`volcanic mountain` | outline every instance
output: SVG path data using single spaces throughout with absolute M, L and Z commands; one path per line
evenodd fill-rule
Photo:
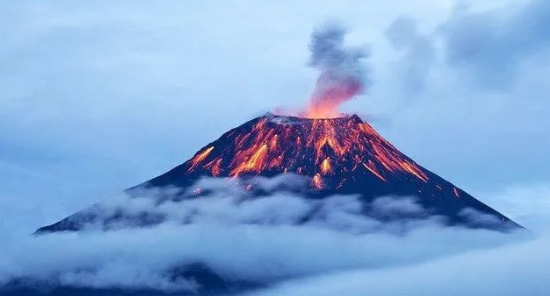
M 273 177 L 280 175 L 298 175 L 308 179 L 308 186 L 294 192 L 306 198 L 320 199 L 332 195 L 357 195 L 366 204 L 381 196 L 398 196 L 415 197 L 417 202 L 433 214 L 445 218 L 448 224 L 504 230 L 521 227 L 506 217 L 442 178 L 422 167 L 406 156 L 381 136 L 368 124 L 355 115 L 333 118 L 319 119 L 279 116 L 269 113 L 264 116 L 256 118 L 223 134 L 220 138 L 199 150 L 192 158 L 164 174 L 127 190 L 131 194 L 145 188 L 178 188 L 189 193 L 180 198 L 200 198 L 204 191 L 195 185 L 201 179 L 206 177 L 242 180 L 243 188 L 259 197 L 270 193 L 256 185 L 254 176 Z M 38 229 L 38 233 L 69 230 L 75 231 L 98 219 L 95 215 L 82 211 L 51 225 Z M 162 222 L 162 217 L 139 216 L 140 225 Z M 472 211 L 498 222 L 487 224 L 485 219 L 470 219 Z M 109 221 L 121 218 L 115 215 Z

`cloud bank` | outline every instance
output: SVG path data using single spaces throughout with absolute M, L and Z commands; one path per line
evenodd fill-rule
M 175 271 L 199 264 L 228 282 L 270 285 L 286 280 L 359 269 L 378 270 L 401 266 L 413 266 L 455 254 L 496 247 L 527 239 L 524 233 L 508 234 L 485 230 L 477 230 L 446 226 L 440 218 L 426 215 L 425 211 L 411 199 L 381 197 L 367 206 L 373 215 L 382 217 L 401 216 L 410 217 L 396 222 L 385 222 L 364 216 L 362 212 L 364 205 L 354 196 L 334 196 L 321 200 L 308 200 L 288 192 L 253 198 L 233 186 L 220 186 L 220 180 L 204 181 L 199 182 L 207 195 L 194 198 L 174 198 L 174 190 L 142 192 L 137 196 L 118 196 L 98 204 L 82 212 L 87 220 L 86 227 L 78 232 L 62 232 L 15 239 L 3 244 L 0 256 L 0 283 L 4 285 L 18 279 L 40 286 L 47 285 L 100 288 L 151 289 L 201 293 L 206 286 L 192 274 L 180 275 Z M 271 179 L 257 182 L 264 188 L 272 188 L 277 183 Z M 139 224 L 145 217 L 160 217 L 155 223 Z
M 415 264 L 410 266 L 375 270 L 359 269 L 355 271 L 338 273 L 284 284 L 276 288 L 258 293 L 248 294 L 258 296 L 283 295 L 299 296 L 314 295 L 322 296 L 327 295 L 368 295 L 391 296 L 420 295 L 426 296 L 437 295 L 463 295 L 506 296 L 527 295 L 540 296 L 547 295 L 550 290 L 550 284 L 547 279 L 550 271 L 550 256 L 547 249 L 550 244 L 550 236 L 546 235 L 529 242 L 467 253 L 435 260 L 427 263 Z

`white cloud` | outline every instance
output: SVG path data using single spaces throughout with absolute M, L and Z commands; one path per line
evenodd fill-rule
M 203 221 L 188 225 L 162 224 L 151 228 L 133 229 L 120 229 L 106 232 L 94 231 L 82 233 L 62 233 L 17 239 L 3 244 L 0 262 L 3 267 L 0 273 L 0 281 L 4 283 L 11 278 L 27 278 L 77 286 L 142 288 L 147 287 L 172 288 L 186 289 L 188 282 L 171 282 L 167 271 L 179 265 L 203 263 L 224 278 L 243 281 L 272 282 L 287 278 L 312 275 L 357 268 L 373 269 L 417 263 L 474 249 L 491 247 L 517 240 L 517 236 L 491 232 L 439 227 L 435 225 L 425 225 L 400 236 L 382 232 L 359 235 L 312 226 L 229 224 L 212 221 Z
M 255 199 L 244 192 L 236 195 L 237 189 L 219 189 L 219 179 L 209 184 L 208 180 L 201 180 L 205 195 L 196 198 L 172 199 L 174 191 L 141 191 L 138 197 L 118 196 L 80 212 L 93 219 L 80 232 L 61 232 L 29 237 L 15 237 L 3 244 L 0 256 L 0 283 L 6 283 L 15 278 L 73 286 L 101 288 L 118 287 L 131 289 L 146 288 L 185 291 L 201 289 L 201 282 L 189 277 L 173 277 L 170 271 L 177 267 L 202 264 L 225 280 L 254 283 L 275 283 L 285 279 L 318 275 L 360 268 L 370 270 L 418 264 L 455 254 L 459 254 L 473 250 L 491 248 L 527 239 L 525 233 L 506 234 L 498 232 L 445 226 L 438 218 L 433 219 L 421 213 L 422 209 L 411 200 L 384 197 L 368 206 L 370 213 L 385 216 L 397 213 L 414 214 L 408 219 L 384 223 L 362 215 L 364 205 L 354 196 L 339 195 L 321 199 L 309 199 L 282 192 Z M 146 215 L 150 217 L 159 217 L 158 223 L 146 226 L 139 223 Z M 256 180 L 257 186 L 276 186 L 272 180 Z M 245 190 L 238 183 L 231 185 Z
M 543 236 L 533 240 L 517 244 L 477 251 L 451 256 L 425 263 L 410 266 L 372 270 L 359 269 L 355 271 L 332 274 L 283 284 L 278 287 L 258 293 L 249 294 L 258 296 L 279 295 L 299 296 L 314 295 L 322 296 L 327 295 L 377 295 L 381 296 L 418 295 L 428 296 L 433 295 L 463 295 L 506 296 L 527 295 L 540 296 L 547 295 L 550 290 L 550 284 L 547 277 L 550 272 L 550 257 L 547 251 L 550 241 L 549 236 Z

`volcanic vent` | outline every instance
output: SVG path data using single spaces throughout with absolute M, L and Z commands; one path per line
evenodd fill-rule
M 278 116 L 268 113 L 229 131 L 213 142 L 200 149 L 192 158 L 164 174 L 127 190 L 130 195 L 145 188 L 179 188 L 184 194 L 177 198 L 200 198 L 203 193 L 197 182 L 204 178 L 222 178 L 230 182 L 238 180 L 242 189 L 259 198 L 267 193 L 256 187 L 255 177 L 273 177 L 281 175 L 296 175 L 308 181 L 308 185 L 292 193 L 308 198 L 318 199 L 334 195 L 356 195 L 367 205 L 380 196 L 412 197 L 432 215 L 442 217 L 450 224 L 497 229 L 507 229 L 519 227 L 515 223 L 462 190 L 417 164 L 398 150 L 381 136 L 368 124 L 355 115 L 326 119 L 318 119 Z M 93 215 L 86 214 L 86 210 L 52 225 L 41 228 L 39 232 L 67 230 L 77 230 L 98 219 Z M 491 224 L 486 224 L 483 219 L 471 220 L 471 212 L 493 219 Z M 150 217 L 141 217 L 137 224 L 142 225 L 161 222 Z M 272 190 L 288 191 L 288 188 L 276 188 Z M 122 218 L 115 215 L 108 220 L 114 220 Z

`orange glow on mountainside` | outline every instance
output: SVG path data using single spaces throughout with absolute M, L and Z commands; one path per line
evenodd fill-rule
M 215 176 L 237 177 L 247 175 L 294 173 L 311 177 L 313 187 L 322 188 L 326 186 L 323 181 L 324 177 L 353 173 L 370 174 L 382 182 L 387 182 L 388 176 L 394 174 L 428 183 L 428 176 L 416 163 L 402 154 L 381 136 L 369 125 L 356 116 L 349 116 L 331 119 L 311 119 L 276 116 L 261 117 L 243 131 L 232 130 L 219 139 L 225 143 L 223 147 L 209 145 L 200 151 L 186 163 L 186 173 L 200 172 Z M 341 186 L 347 181 L 342 177 L 337 184 Z
M 331 168 L 329 158 L 326 158 L 321 164 L 321 172 L 325 175 L 330 173 L 331 172 Z
M 323 184 L 321 176 L 318 174 L 314 174 L 316 175 L 312 178 L 311 185 L 316 188 L 319 189 L 323 188 Z
M 193 158 L 191 161 L 191 167 L 187 170 L 189 171 L 193 170 L 197 165 L 203 161 L 214 148 L 215 147 L 210 147 L 204 150 Z

